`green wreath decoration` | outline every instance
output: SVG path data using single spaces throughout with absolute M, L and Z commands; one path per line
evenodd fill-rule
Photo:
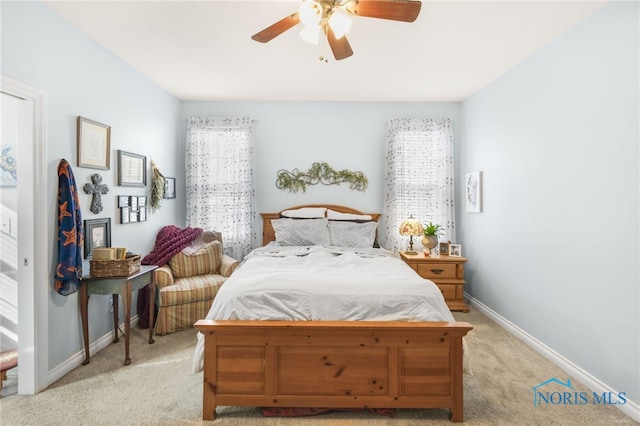
M 320 183 L 327 185 L 338 185 L 343 182 L 349 182 L 350 189 L 354 190 L 363 191 L 367 189 L 368 184 L 368 180 L 364 174 L 359 171 L 353 172 L 349 170 L 341 170 L 337 171 L 332 168 L 325 162 L 315 162 L 307 172 L 300 172 L 297 168 L 290 171 L 282 169 L 278 171 L 276 182 L 277 189 L 287 190 L 294 193 L 301 189 L 304 193 L 308 185 L 314 185 Z

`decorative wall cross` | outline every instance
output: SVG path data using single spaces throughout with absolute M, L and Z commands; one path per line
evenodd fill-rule
M 90 207 L 90 211 L 96 214 L 100 213 L 103 209 L 101 194 L 105 194 L 108 193 L 109 189 L 106 184 L 102 184 L 102 177 L 98 174 L 94 174 L 91 176 L 92 184 L 87 183 L 83 187 L 85 193 L 93 195 Z

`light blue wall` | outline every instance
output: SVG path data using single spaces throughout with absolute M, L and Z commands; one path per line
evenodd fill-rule
M 459 238 L 470 261 L 465 271 L 469 282 L 467 292 L 609 386 L 624 393 L 636 403 L 640 402 L 639 191 L 639 11 L 637 2 L 613 2 L 490 85 L 461 104 L 461 150 L 463 154 L 458 170 L 459 181 L 467 171 L 483 171 L 484 213 L 478 214 L 460 212 Z M 463 196 L 459 194 L 458 205 L 463 206 Z
M 146 155 L 149 162 L 152 158 L 167 176 L 182 176 L 184 169 L 178 142 L 180 135 L 180 101 L 173 97 L 65 22 L 49 9 L 38 2 L 1 2 L 2 74 L 46 92 L 47 96 L 47 203 L 48 231 L 36 244 L 47 244 L 50 253 L 49 268 L 52 278 L 57 260 L 57 164 L 63 158 L 76 165 L 76 117 L 83 116 L 111 126 L 111 167 L 109 171 L 72 167 L 78 187 L 90 181 L 91 174 L 98 172 L 111 190 L 103 198 L 104 211 L 97 215 L 89 212 L 90 196 L 81 191 L 80 196 L 83 219 L 111 217 L 112 245 L 126 247 L 133 252 L 149 253 L 158 229 L 165 224 L 183 224 L 183 193 L 175 200 L 166 200 L 165 205 L 157 214 L 150 215 L 145 223 L 120 225 L 116 204 L 116 195 L 148 195 L 148 188 L 117 187 L 117 149 Z M 65 297 L 54 293 L 52 281 L 38 284 L 38 290 L 49 292 L 49 365 L 53 369 L 83 348 L 77 294 Z M 108 312 L 109 297 L 92 297 L 89 304 L 90 322 L 90 336 L 95 339 L 108 333 L 112 323 Z
M 454 122 L 454 133 L 458 126 L 459 103 L 311 103 L 277 102 L 269 103 L 185 102 L 183 106 L 183 116 L 227 117 L 248 116 L 254 120 L 254 134 L 256 158 L 257 212 L 276 212 L 291 206 L 314 203 L 327 203 L 347 205 L 366 212 L 382 212 L 384 195 L 384 151 L 388 121 L 393 118 L 427 117 L 438 118 L 451 118 Z M 275 188 L 277 172 L 281 169 L 307 171 L 313 163 L 327 161 L 334 169 L 348 169 L 362 172 L 368 177 L 369 187 L 363 192 L 350 190 L 348 185 L 332 186 L 317 185 L 308 187 L 306 192 L 292 193 Z M 258 225 L 258 235 L 261 235 L 261 221 Z

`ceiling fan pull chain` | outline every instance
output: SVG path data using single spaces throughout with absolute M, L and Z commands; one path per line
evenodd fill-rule
M 319 44 L 320 50 L 320 54 L 318 58 L 321 62 L 328 63 L 329 60 L 327 55 L 328 47 L 329 49 L 328 42 L 326 38 L 327 37 L 322 37 L 320 42 Z

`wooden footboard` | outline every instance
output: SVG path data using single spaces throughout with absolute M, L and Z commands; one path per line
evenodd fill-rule
M 455 422 L 463 422 L 463 358 L 462 339 L 472 327 L 466 322 L 374 322 L 352 321 L 221 321 L 200 320 L 195 325 L 205 336 L 203 404 L 203 420 L 214 420 L 217 405 L 273 407 L 390 408 L 447 408 L 451 410 L 450 419 Z

